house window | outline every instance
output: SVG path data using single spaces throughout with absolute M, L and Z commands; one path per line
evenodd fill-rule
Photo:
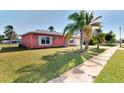
M 72 37 L 69 42 L 70 44 L 74 44 L 74 39 Z
M 40 36 L 39 39 L 39 44 L 42 45 L 51 45 L 51 37 L 49 36 Z
M 50 37 L 46 37 L 46 44 L 50 44 Z
M 41 44 L 45 44 L 45 37 L 41 37 Z

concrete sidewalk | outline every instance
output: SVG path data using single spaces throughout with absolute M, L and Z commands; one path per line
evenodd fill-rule
M 73 82 L 78 83 L 84 83 L 84 82 L 88 83 L 92 83 L 96 77 L 98 75 L 105 65 L 110 58 L 115 52 L 119 47 L 120 46 L 115 46 L 117 47 L 112 47 L 108 49 L 104 52 L 96 56 L 95 56 L 92 58 L 88 60 L 80 65 L 77 66 L 66 72 L 59 77 L 51 80 L 47 82 L 50 83 L 75 83 Z

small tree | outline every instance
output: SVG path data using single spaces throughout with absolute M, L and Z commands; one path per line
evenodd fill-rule
M 1 44 L 4 39 L 5 41 L 5 36 L 4 35 L 0 35 L 0 42 Z
M 106 34 L 105 38 L 106 42 L 106 45 L 110 45 L 110 44 L 115 42 L 116 38 L 115 40 L 115 35 L 112 30 L 110 32 Z
M 11 41 L 17 39 L 17 35 L 18 36 L 16 32 L 14 30 L 13 26 L 9 25 L 8 24 L 5 28 L 5 29 L 4 33 L 6 38 Z
M 102 32 L 101 28 L 97 28 L 99 29 L 95 29 L 94 34 L 94 38 L 96 39 L 97 43 L 97 49 L 99 49 L 100 42 L 101 43 L 105 41 L 104 33 L 103 35 Z
M 49 26 L 48 30 L 51 32 L 54 32 L 54 27 L 53 26 Z

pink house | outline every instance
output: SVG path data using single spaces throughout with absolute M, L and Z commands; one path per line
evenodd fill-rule
M 22 46 L 24 46 L 28 48 L 41 48 L 52 47 L 65 46 L 64 37 L 62 33 L 56 32 L 52 32 L 44 30 L 38 30 L 30 32 L 29 32 L 22 35 Z M 71 38 L 69 42 L 69 45 L 76 45 L 79 43 L 77 43 L 79 39 L 80 38 L 74 38 L 76 37 L 72 38 Z

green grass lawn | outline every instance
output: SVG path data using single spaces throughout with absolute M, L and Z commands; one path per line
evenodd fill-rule
M 124 48 L 124 44 L 122 44 L 122 48 Z
M 117 50 L 116 52 L 108 62 L 107 64 L 96 79 L 95 82 L 102 83 L 100 82 L 107 83 L 112 83 L 117 82 L 115 83 L 123 82 L 124 84 L 124 50 Z
M 47 81 L 56 77 L 60 75 L 73 67 L 82 63 L 88 59 L 104 51 L 104 49 L 99 50 L 95 49 L 90 49 L 88 52 L 82 53 L 79 52 L 78 47 L 57 48 L 41 49 L 29 50 L 25 48 L 20 48 L 15 45 L 0 45 L 0 47 L 2 47 L 0 51 L 1 51 L 0 56 L 0 82 L 47 82 Z
M 0 53 L 8 52 L 12 52 L 17 51 L 27 50 L 27 49 L 22 47 L 18 47 L 18 44 L 0 44 Z

